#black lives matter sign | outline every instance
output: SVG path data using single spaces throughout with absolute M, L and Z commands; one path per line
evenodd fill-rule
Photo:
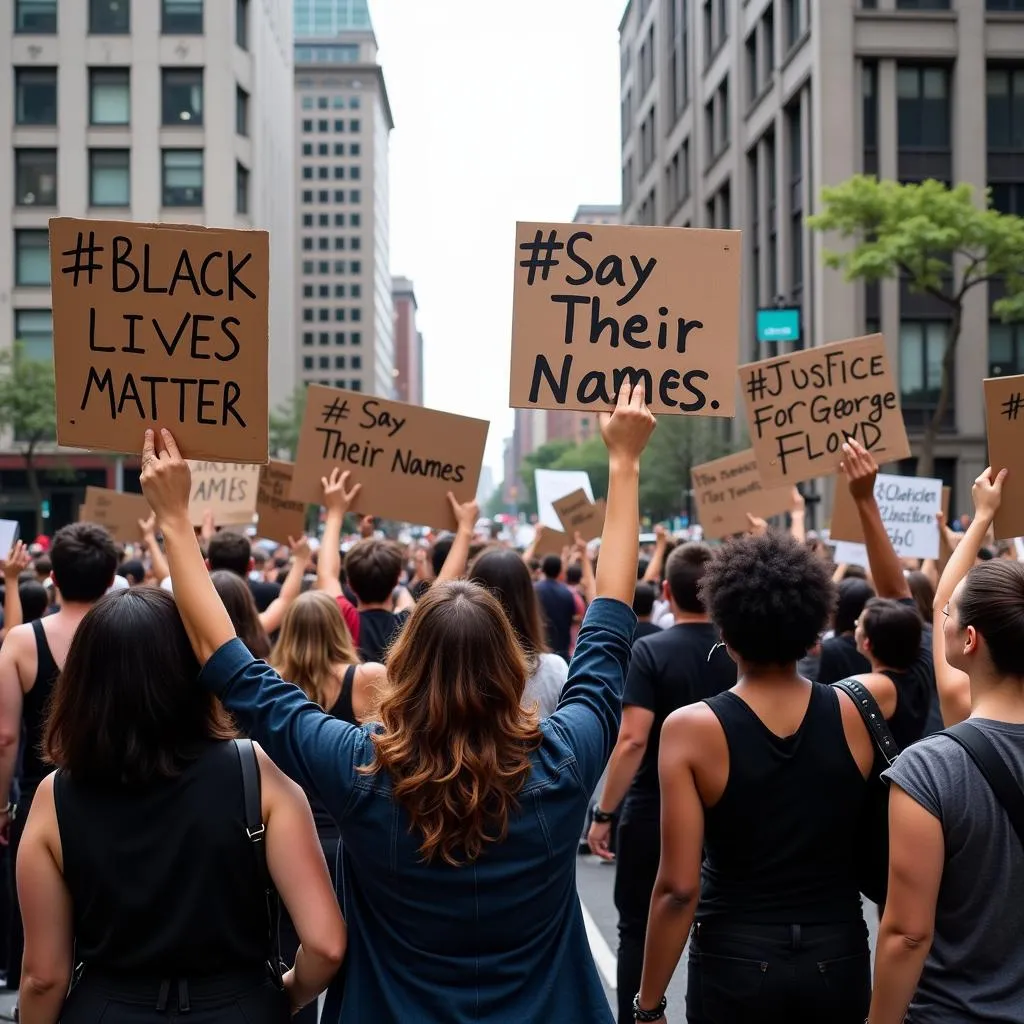
M 487 438 L 488 422 L 341 389 L 312 385 L 306 390 L 306 404 L 289 496 L 293 500 L 322 504 L 322 479 L 335 467 L 351 471 L 349 486 L 359 483 L 363 486 L 353 511 L 427 526 L 454 528 L 456 524 L 446 493 L 451 490 L 460 503 L 475 497 Z
M 269 245 L 267 232 L 55 218 L 50 221 L 54 347 L 58 442 L 64 445 L 121 452 L 139 452 L 144 428 L 159 426 L 170 429 L 185 457 L 263 464 L 268 458 L 268 333 Z
M 886 353 L 883 335 L 877 334 L 814 348 L 739 367 L 739 378 L 762 485 L 792 484 L 835 473 L 842 458 L 842 446 L 849 438 L 859 441 L 881 464 L 909 457 L 910 448 L 896 390 Z
M 510 406 L 521 408 L 592 410 L 612 405 L 622 384 L 645 386 L 647 404 L 654 412 L 733 416 L 735 411 L 735 374 L 738 364 L 741 259 L 740 232 L 680 228 L 521 223 L 517 224 L 511 371 Z

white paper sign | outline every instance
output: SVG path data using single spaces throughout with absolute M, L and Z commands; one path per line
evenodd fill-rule
M 561 522 L 552 503 L 582 488 L 591 502 L 595 501 L 588 473 L 584 471 L 559 471 L 537 469 L 535 473 L 535 485 L 537 500 L 539 522 L 546 527 L 561 532 L 562 528 Z
M 14 544 L 17 539 L 19 531 L 19 525 L 18 521 L 0 519 L 0 559 L 6 559 L 9 555 Z
M 864 544 L 844 541 L 836 541 L 834 550 L 833 559 L 836 565 L 855 565 L 867 568 L 867 561 L 866 548 Z
M 879 474 L 875 486 L 875 496 L 882 519 L 897 554 L 903 558 L 936 559 L 939 554 L 939 532 L 937 516 L 942 510 L 942 481 L 938 479 L 896 476 Z

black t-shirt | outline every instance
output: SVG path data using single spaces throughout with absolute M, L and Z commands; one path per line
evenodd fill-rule
M 660 785 L 658 775 L 658 760 L 661 730 L 666 718 L 680 707 L 706 699 L 734 686 L 737 680 L 736 666 L 722 646 L 712 652 L 719 640 L 718 630 L 711 623 L 681 623 L 635 642 L 624 689 L 623 704 L 641 707 L 653 712 L 654 716 L 643 759 L 624 802 L 631 813 L 657 816 L 660 812 Z
M 932 629 L 926 625 L 922 630 L 921 644 L 916 660 L 906 672 L 887 671 L 883 673 L 896 685 L 898 696 L 896 712 L 888 723 L 894 739 L 902 750 L 924 736 L 940 731 L 943 727 L 937 692 L 932 651 Z M 912 607 L 914 603 L 910 598 L 901 599 L 899 603 Z
M 382 662 L 388 647 L 409 618 L 409 611 L 404 611 L 396 614 L 381 608 L 359 611 L 359 655 L 364 662 Z
M 663 631 L 658 625 L 652 622 L 638 621 L 635 630 L 633 640 L 634 644 L 641 639 L 647 636 L 655 635 Z
M 248 584 L 256 605 L 257 609 L 261 613 L 266 610 L 275 599 L 280 596 L 281 586 L 276 583 L 249 579 Z
M 816 681 L 827 686 L 852 676 L 871 672 L 871 663 L 857 650 L 855 636 L 846 634 L 831 637 L 823 642 Z
M 542 609 L 545 626 L 546 641 L 552 652 L 561 656 L 568 662 L 572 625 L 576 612 L 576 604 L 572 593 L 567 586 L 555 580 L 544 579 L 535 584 L 535 591 Z

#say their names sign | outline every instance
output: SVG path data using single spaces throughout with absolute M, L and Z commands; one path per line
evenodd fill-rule
M 163 426 L 171 430 L 183 455 L 190 458 L 223 458 L 238 462 L 266 463 L 268 451 L 268 335 L 269 245 L 267 232 L 62 218 L 50 219 L 53 332 L 58 442 L 68 446 L 137 453 L 145 427 Z
M 747 514 L 767 518 L 790 511 L 793 506 L 792 486 L 766 488 L 762 486 L 753 449 L 748 449 L 692 468 L 691 472 L 692 484 L 699 522 L 707 539 L 717 539 L 748 531 Z
M 994 475 L 1004 468 L 1010 470 L 1003 484 L 1001 503 L 994 520 L 994 535 L 997 540 L 1012 539 L 1024 535 L 1024 435 L 1024 375 L 984 379 L 983 385 L 985 397 L 989 461 Z
M 647 402 L 653 412 L 733 416 L 735 409 L 735 370 L 738 364 L 741 255 L 740 231 L 651 227 L 518 223 L 516 237 L 510 400 L 511 407 L 586 410 L 612 405 L 623 382 L 645 386 Z
M 261 467 L 256 465 L 193 461 L 189 463 L 191 472 L 191 491 L 189 507 L 190 520 L 194 526 L 202 526 L 205 511 L 211 511 L 216 526 L 235 525 L 248 525 L 252 523 L 256 508 L 259 475 Z
M 450 490 L 461 504 L 475 497 L 487 436 L 488 422 L 350 391 L 312 384 L 307 390 L 306 410 L 301 429 L 291 489 L 292 499 L 322 504 L 322 477 L 328 477 L 333 467 L 351 471 L 350 485 L 360 483 L 363 487 L 357 499 L 358 512 L 430 526 L 455 528 L 456 522 L 446 495 Z
M 294 468 L 294 463 L 272 460 L 260 469 L 256 510 L 258 518 L 257 532 L 260 536 L 286 544 L 290 539 L 297 539 L 305 532 L 306 504 L 289 498 Z
M 882 463 L 909 457 L 911 453 L 882 334 L 877 334 L 814 348 L 742 366 L 739 375 L 750 431 L 762 483 L 767 486 L 796 483 L 834 473 L 842 458 L 842 445 L 850 438 L 857 440 Z

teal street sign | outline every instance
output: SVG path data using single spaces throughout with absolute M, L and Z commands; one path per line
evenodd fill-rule
M 757 310 L 756 323 L 757 337 L 758 343 L 775 342 L 795 342 L 800 340 L 801 329 L 799 308 L 764 308 Z

